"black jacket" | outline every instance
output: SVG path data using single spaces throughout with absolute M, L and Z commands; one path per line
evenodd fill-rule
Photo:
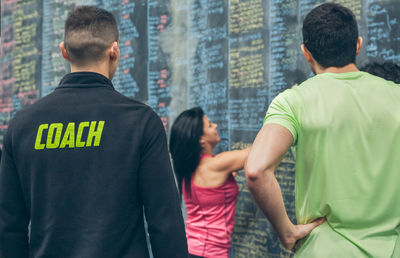
M 39 100 L 31 106 L 18 112 L 10 124 L 4 140 L 3 154 L 0 173 L 0 257 L 21 258 L 25 257 L 98 258 L 148 257 L 143 218 L 143 208 L 146 216 L 154 257 L 187 257 L 187 246 L 177 190 L 171 168 L 164 128 L 158 116 L 148 106 L 123 96 L 115 91 L 110 80 L 99 74 L 87 72 L 67 74 L 53 93 Z M 31 221 L 30 239 L 28 242 L 28 225 Z

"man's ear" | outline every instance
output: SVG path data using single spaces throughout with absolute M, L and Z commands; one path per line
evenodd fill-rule
M 109 49 L 109 55 L 111 60 L 113 60 L 113 61 L 118 59 L 120 54 L 119 45 L 120 44 L 116 41 L 112 43 Z
M 357 40 L 356 51 L 356 56 L 358 56 L 361 50 L 362 46 L 363 40 L 361 36 L 359 36 Z
M 70 57 L 69 59 L 65 46 L 64 41 L 60 43 L 59 46 L 60 50 L 62 54 L 63 58 L 69 62 L 70 61 Z
M 313 59 L 312 55 L 305 45 L 303 44 L 301 44 L 301 50 L 304 56 L 306 61 L 310 64 L 313 63 L 314 60 Z

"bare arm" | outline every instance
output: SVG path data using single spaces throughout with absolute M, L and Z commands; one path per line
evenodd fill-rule
M 235 172 L 241 169 L 243 169 L 244 165 L 250 151 L 250 147 L 240 150 L 228 151 L 218 154 L 212 159 L 212 163 L 209 166 L 211 170 L 219 172 L 230 173 Z
M 266 124 L 259 132 L 254 142 L 245 166 L 245 173 L 248 186 L 257 204 L 272 224 L 285 248 L 292 250 L 297 240 L 306 236 L 317 226 L 324 222 L 324 219 L 316 220 L 310 224 L 300 225 L 295 225 L 290 221 L 285 208 L 280 187 L 275 177 L 274 172 L 285 154 L 293 143 L 293 137 L 289 130 L 282 126 L 275 124 Z

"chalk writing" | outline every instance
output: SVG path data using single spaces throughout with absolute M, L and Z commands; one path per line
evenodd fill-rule
M 390 60 L 397 63 L 400 63 L 400 51 L 398 47 L 400 43 L 400 23 L 399 17 L 400 5 L 393 3 L 381 3 L 381 1 L 367 1 L 367 26 L 366 24 L 368 37 L 367 44 L 367 56 L 375 60 Z
M 268 105 L 279 93 L 295 84 L 299 84 L 313 74 L 300 51 L 302 22 L 309 11 L 324 0 L 230 0 L 224 1 L 208 0 L 62 0 L 7 0 L 1 2 L 0 81 L 0 144 L 11 119 L 16 111 L 35 102 L 39 98 L 51 93 L 65 74 L 69 72 L 69 64 L 61 57 L 58 44 L 63 40 L 65 20 L 69 11 L 77 5 L 84 4 L 95 5 L 114 13 L 120 32 L 120 61 L 113 82 L 116 89 L 123 94 L 149 104 L 159 114 L 167 132 L 175 117 L 183 110 L 195 106 L 201 106 L 210 120 L 217 123 L 221 139 L 216 152 L 244 148 L 252 143 L 261 127 Z M 353 11 L 359 24 L 359 33 L 364 39 L 363 47 L 357 59 L 358 63 L 388 60 L 400 64 L 400 29 L 399 20 L 400 6 L 397 0 L 338 0 L 333 2 L 342 4 Z M 240 191 L 237 207 L 233 243 L 234 257 L 290 257 L 291 255 L 282 248 L 272 227 L 253 201 L 245 182 L 243 170 L 237 176 Z M 281 187 L 289 217 L 295 222 L 294 185 L 295 159 L 289 151 L 275 174 Z M 69 136 L 65 138 L 65 147 L 71 147 L 73 142 Z

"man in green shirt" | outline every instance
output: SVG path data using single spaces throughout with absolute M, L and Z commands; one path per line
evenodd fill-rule
M 353 13 L 348 9 L 334 3 L 327 3 L 314 8 L 306 17 L 303 24 L 303 43 L 301 48 L 306 60 L 316 75 L 301 84 L 283 92 L 274 99 L 267 112 L 263 126 L 256 138 L 248 158 L 245 169 L 248 186 L 261 209 L 271 222 L 284 246 L 295 251 L 297 257 L 317 258 L 336 257 L 400 257 L 400 85 L 394 83 L 358 70 L 355 64 L 355 58 L 361 50 L 362 38 L 358 36 L 357 24 Z M 287 151 L 292 145 L 297 150 L 295 194 L 298 225 L 294 225 L 288 218 L 274 171 Z

